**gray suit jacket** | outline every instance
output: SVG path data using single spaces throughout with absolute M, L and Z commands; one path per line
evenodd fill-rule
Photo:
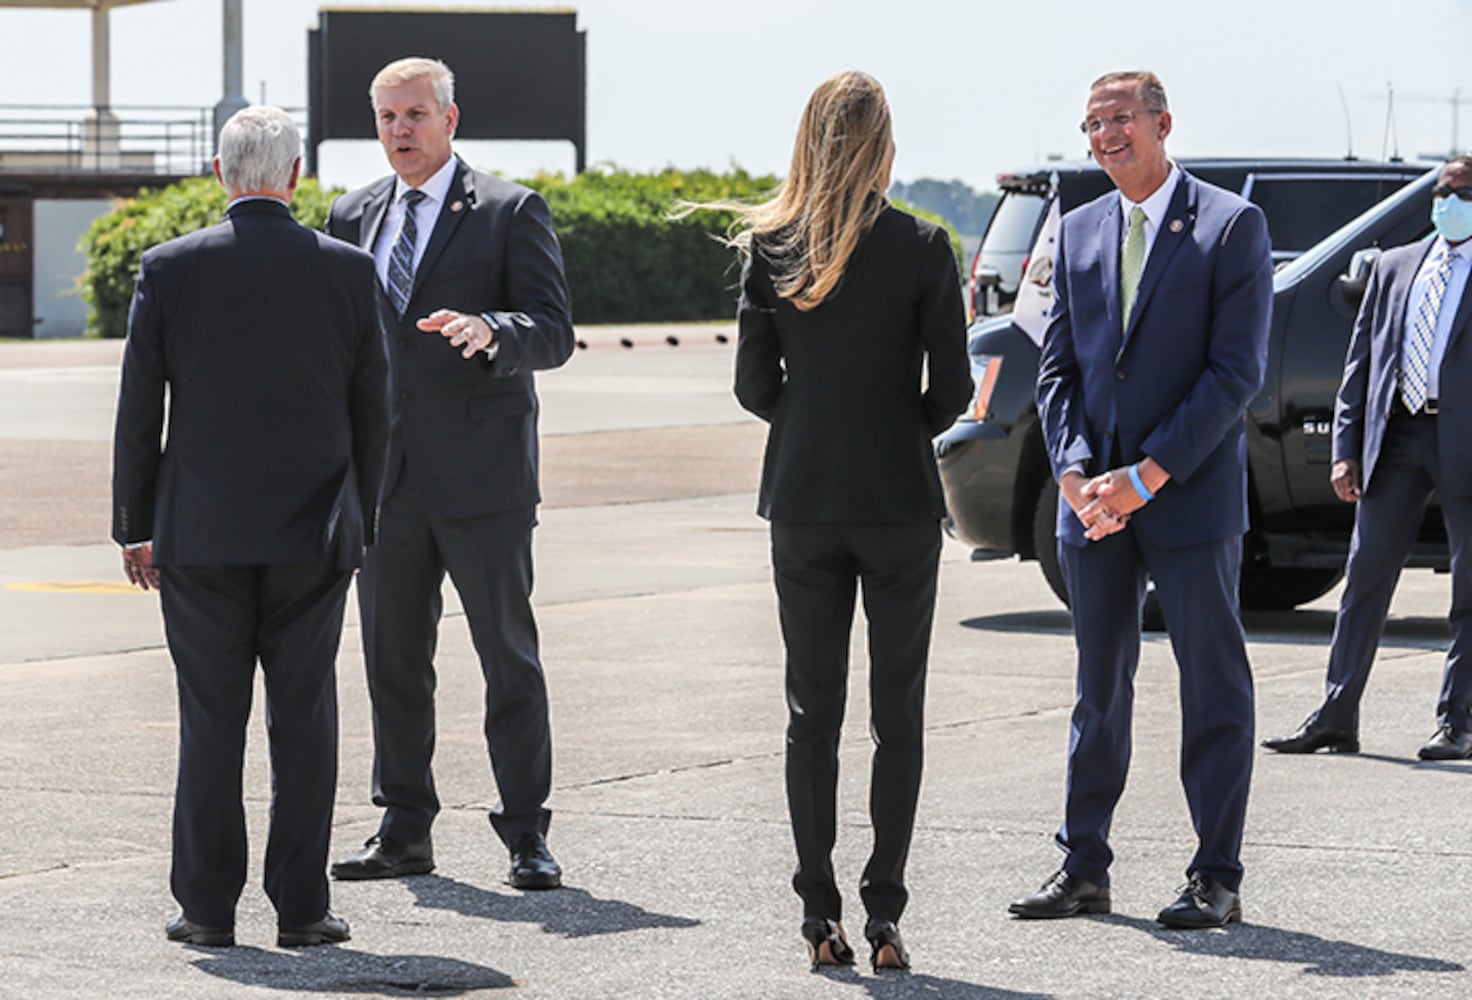
M 1415 276 L 1434 242 L 1429 240 L 1387 250 L 1377 262 L 1357 317 L 1336 402 L 1332 452 L 1334 461 L 1351 460 L 1360 463 L 1362 488 L 1368 489 L 1398 392 L 1398 374 L 1409 295 Z M 1456 495 L 1472 495 L 1472 339 L 1467 335 L 1472 316 L 1472 282 L 1460 301 L 1439 374 L 1438 447 L 1446 491 Z

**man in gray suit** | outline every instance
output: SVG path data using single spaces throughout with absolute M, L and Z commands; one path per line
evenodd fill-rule
M 510 884 L 527 890 L 560 886 L 562 872 L 545 844 L 552 763 L 548 703 L 532 607 L 532 537 L 538 493 L 537 401 L 533 372 L 562 365 L 575 349 L 561 255 L 545 200 L 527 188 L 473 170 L 453 154 L 451 144 L 459 118 L 450 69 L 439 61 L 409 57 L 379 71 L 370 88 L 379 137 L 395 174 L 339 198 L 330 212 L 328 232 L 373 252 L 379 269 L 378 306 L 388 329 L 394 427 L 378 541 L 358 580 L 366 666 L 374 719 L 373 801 L 385 810 L 379 829 L 361 851 L 332 866 L 338 879 L 389 878 L 428 872 L 434 867 L 430 830 L 440 805 L 433 782 L 435 652 L 442 583 L 447 572 L 460 595 L 485 681 L 485 734 L 500 799 L 489 819 L 511 854 Z
M 1294 734 L 1265 740 L 1263 746 L 1282 753 L 1358 752 L 1359 705 L 1400 573 L 1413 547 L 1431 494 L 1438 496 L 1451 551 L 1453 636 L 1437 707 L 1437 732 L 1418 752 L 1423 760 L 1472 758 L 1472 346 L 1466 330 L 1472 317 L 1472 296 L 1465 294 L 1472 255 L 1472 157 L 1459 157 L 1444 164 L 1433 192 L 1434 239 L 1390 250 L 1379 259 L 1357 318 L 1336 403 L 1331 481 L 1340 500 L 1358 504 L 1343 592 L 1332 641 L 1323 703 Z
M 300 135 L 290 116 L 276 107 L 252 107 L 236 113 L 222 129 L 214 170 L 231 197 L 224 221 L 145 252 L 130 314 L 115 432 L 113 538 L 122 545 L 127 578 L 145 589 L 159 587 L 166 635 L 178 678 L 180 738 L 170 886 L 183 911 L 167 926 L 168 939 L 204 946 L 232 946 L 236 904 L 246 878 L 248 856 L 241 779 L 256 660 L 264 675 L 272 772 L 271 815 L 265 855 L 265 887 L 278 915 L 278 944 L 299 947 L 347 940 L 348 924 L 329 913 L 326 869 L 337 777 L 338 729 L 335 668 L 347 588 L 373 530 L 388 447 L 387 364 L 372 297 L 374 261 L 362 251 L 295 223 L 288 208 L 300 167 Z M 162 431 L 168 391 L 167 445 Z

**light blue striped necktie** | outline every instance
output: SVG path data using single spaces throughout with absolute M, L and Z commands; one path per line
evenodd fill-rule
M 1438 315 L 1449 280 L 1451 270 L 1457 255 L 1448 249 L 1428 277 L 1423 295 L 1402 348 L 1400 377 L 1402 401 L 1410 413 L 1419 413 L 1428 399 L 1430 363 Z
M 417 238 L 416 206 L 428 196 L 418 189 L 410 189 L 401 196 L 404 211 L 400 231 L 390 256 L 388 271 L 388 292 L 396 312 L 400 317 L 404 314 L 413 288 L 414 254 Z

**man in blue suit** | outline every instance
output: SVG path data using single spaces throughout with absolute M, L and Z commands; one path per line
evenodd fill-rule
M 1153 579 L 1179 666 L 1182 715 L 1181 776 L 1200 845 L 1187 867 L 1188 885 L 1156 918 L 1169 928 L 1213 927 L 1240 920 L 1240 848 L 1253 752 L 1253 690 L 1237 598 L 1242 533 L 1247 529 L 1245 408 L 1262 383 L 1272 292 L 1270 244 L 1263 214 L 1245 200 L 1186 175 L 1167 158 L 1164 143 L 1173 126 L 1163 86 L 1153 73 L 1134 71 L 1108 74 L 1093 83 L 1083 126 L 1095 158 L 1119 189 L 1065 215 L 1060 231 L 1054 312 L 1044 340 L 1037 398 L 1050 459 L 1060 489 L 1059 552 L 1070 595 L 1078 655 L 1077 692 L 1069 745 L 1065 816 L 1055 839 L 1067 855 L 1062 867 L 1038 892 L 1012 903 L 1010 912 L 1028 919 L 1110 912 L 1108 832 L 1130 763 L 1133 686 L 1147 578 Z
M 1398 578 L 1414 544 L 1432 491 L 1439 499 L 1451 551 L 1453 590 L 1450 618 L 1453 634 L 1437 708 L 1438 731 L 1418 752 L 1423 760 L 1472 758 L 1472 444 L 1472 349 L 1465 332 L 1472 315 L 1472 297 L 1465 293 L 1472 255 L 1472 157 L 1461 157 L 1444 164 L 1434 189 L 1432 216 L 1437 238 L 1387 251 L 1378 262 L 1357 319 L 1336 404 L 1331 481 L 1339 499 L 1358 504 L 1343 593 L 1331 646 L 1324 702 L 1294 734 L 1263 741 L 1267 748 L 1284 753 L 1358 752 L 1359 705 Z

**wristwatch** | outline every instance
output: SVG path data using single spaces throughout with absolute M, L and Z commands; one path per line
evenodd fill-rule
M 487 323 L 492 335 L 492 341 L 483 349 L 489 360 L 493 360 L 499 352 L 500 345 L 499 340 L 501 325 L 492 312 L 484 312 L 479 315 Z

